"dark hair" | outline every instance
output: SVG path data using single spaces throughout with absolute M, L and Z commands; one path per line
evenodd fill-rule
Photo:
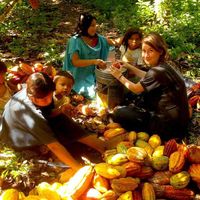
M 32 74 L 31 74 L 27 80 L 27 94 L 30 96 L 37 98 L 42 98 L 46 97 L 49 93 L 54 91 L 55 89 L 55 85 L 53 81 L 47 74 L 41 72 L 37 72 Z
M 149 34 L 143 39 L 142 43 L 146 44 L 150 46 L 157 51 L 161 53 L 161 55 L 159 61 L 159 62 L 163 62 L 169 59 L 169 55 L 167 49 L 167 45 L 163 38 L 157 33 L 153 32 Z
M 127 30 L 124 36 L 122 41 L 122 45 L 126 46 L 125 47 L 125 52 L 127 50 L 128 46 L 128 40 L 133 36 L 131 35 L 138 34 L 142 41 L 142 39 L 143 35 L 141 30 L 137 28 L 131 28 Z
M 63 71 L 61 70 L 57 72 L 55 78 L 54 76 L 54 81 L 55 85 L 60 76 L 63 76 L 71 80 L 72 80 L 73 85 L 75 82 L 74 78 L 70 72 L 68 71 Z
M 78 34 L 80 36 L 86 36 L 90 37 L 90 35 L 88 33 L 88 29 L 90 26 L 93 20 L 96 20 L 96 17 L 92 16 L 93 15 L 86 13 L 84 13 L 79 16 L 79 20 L 76 28 L 75 29 L 75 34 Z
M 6 73 L 7 71 L 7 67 L 4 62 L 0 61 L 0 73 Z

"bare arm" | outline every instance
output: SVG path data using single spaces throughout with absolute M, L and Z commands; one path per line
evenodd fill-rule
M 72 64 L 76 67 L 86 67 L 92 65 L 97 65 L 101 67 L 105 67 L 106 66 L 106 62 L 100 59 L 80 59 L 78 54 L 76 53 L 74 53 L 72 57 Z
M 125 84 L 125 87 L 129 89 L 131 91 L 136 94 L 139 94 L 143 92 L 144 90 L 144 89 L 140 82 L 136 83 L 134 83 L 130 81 L 123 76 L 122 76 L 118 79 L 124 86 Z
M 67 165 L 68 165 L 74 170 L 78 170 L 81 166 L 72 156 L 66 149 L 65 147 L 58 142 L 53 142 L 49 144 L 47 144 L 47 147 L 56 155 L 58 159 Z
M 115 68 L 117 67 L 112 66 L 110 67 L 111 73 L 116 79 L 117 79 L 128 89 L 134 93 L 139 94 L 143 92 L 144 90 L 143 86 L 139 83 L 141 82 L 135 83 L 131 82 L 131 81 L 124 77 L 120 69 Z M 140 71 L 142 71 L 141 69 Z
M 122 42 L 123 38 L 124 37 L 120 37 L 115 39 L 110 38 L 106 38 L 109 45 L 114 46 L 120 46 Z

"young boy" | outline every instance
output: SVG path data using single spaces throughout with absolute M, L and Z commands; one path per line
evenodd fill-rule
M 60 113 L 64 113 L 70 117 L 74 117 L 79 113 L 87 115 L 93 115 L 94 113 L 92 109 L 87 105 L 83 105 L 82 102 L 84 99 L 84 97 L 83 96 L 78 94 L 70 96 L 71 91 L 75 81 L 74 80 L 74 79 L 70 72 L 66 71 L 58 71 L 55 77 L 54 76 L 55 90 L 53 94 L 53 98 L 55 109 L 52 111 L 51 116 L 53 117 L 59 115 Z M 71 98 L 70 100 L 71 97 L 73 102 L 75 100 L 78 105 L 76 107 L 71 104 Z
M 70 93 L 72 88 L 74 84 L 74 79 L 70 72 L 64 71 L 58 71 L 55 77 L 54 76 L 55 90 L 53 93 L 53 98 L 55 109 L 52 111 L 51 116 L 53 117 L 59 115 L 60 113 L 64 113 L 71 117 L 73 117 L 74 114 L 75 116 L 75 108 L 70 103 Z

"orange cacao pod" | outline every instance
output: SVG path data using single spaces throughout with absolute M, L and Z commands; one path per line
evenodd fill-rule
M 29 65 L 25 63 L 21 63 L 20 62 L 19 67 L 25 74 L 29 75 L 33 73 L 34 72 L 32 67 Z
M 170 177 L 172 176 L 172 172 L 168 171 L 157 171 L 159 172 L 155 172 L 155 174 L 147 180 L 149 181 L 149 182 L 162 185 L 169 184 L 170 182 Z
M 132 161 L 128 162 L 122 165 L 125 167 L 127 174 L 127 176 L 133 176 L 138 174 L 141 170 L 141 165 L 137 163 L 131 162 Z
M 140 172 L 136 175 L 135 176 L 141 179 L 143 179 L 150 178 L 154 173 L 153 169 L 151 167 L 147 166 L 142 166 Z
M 183 189 L 175 189 L 173 186 L 169 185 L 165 185 L 153 184 L 154 190 L 157 198 L 166 198 L 172 200 L 170 199 L 175 200 L 190 200 L 194 198 L 194 192 L 190 189 L 185 188 Z
M 133 193 L 132 194 L 133 200 L 142 200 L 142 196 L 141 192 L 135 190 L 131 192 Z
M 187 157 L 189 162 L 192 163 L 196 164 L 200 164 L 200 147 L 195 145 L 190 146 L 188 148 L 188 152 Z
M 173 186 L 169 185 L 162 185 L 164 186 L 161 186 L 165 188 L 164 197 L 169 199 L 178 200 L 190 200 L 194 198 L 194 192 L 190 189 L 185 188 L 183 189 L 175 189 Z
M 111 180 L 111 188 L 118 193 L 123 193 L 129 191 L 135 190 L 138 186 L 138 180 L 134 178 L 130 177 L 125 177 L 127 178 L 123 178 L 115 179 Z
M 198 182 L 196 183 L 200 183 L 200 164 L 194 164 L 190 165 L 190 166 L 188 171 L 193 181 Z
M 175 152 L 170 155 L 169 162 L 169 170 L 174 173 L 177 173 L 181 171 L 185 163 L 185 159 L 184 154 L 183 154 L 179 151 L 177 151 Z
M 163 155 L 166 156 L 170 157 L 170 156 L 173 152 L 177 151 L 177 144 L 175 139 L 171 139 L 165 143 L 164 148 Z

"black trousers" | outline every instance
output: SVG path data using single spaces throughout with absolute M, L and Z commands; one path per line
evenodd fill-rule
M 134 131 L 138 132 L 142 131 L 146 132 L 150 134 L 156 134 L 160 135 L 161 139 L 164 141 L 166 141 L 172 138 L 175 138 L 180 141 L 181 140 L 187 135 L 187 123 L 181 123 L 179 119 L 173 118 L 169 118 L 165 115 L 156 115 L 152 112 L 147 111 L 147 110 L 134 105 L 135 104 L 131 104 L 127 106 L 120 106 L 115 109 L 113 113 L 113 114 L 110 115 L 114 122 L 117 122 L 121 124 L 123 128 L 124 128 L 128 131 Z

